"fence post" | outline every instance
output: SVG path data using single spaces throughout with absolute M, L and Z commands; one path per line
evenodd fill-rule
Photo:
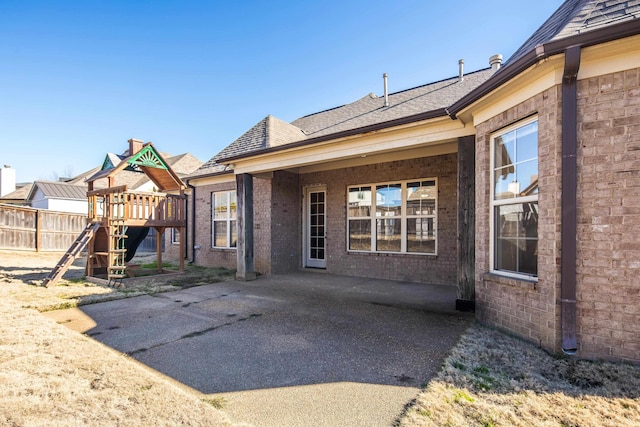
M 42 241 L 41 226 L 41 210 L 37 208 L 35 218 L 36 232 L 35 230 L 36 235 L 35 236 L 36 252 L 40 252 L 41 250 Z

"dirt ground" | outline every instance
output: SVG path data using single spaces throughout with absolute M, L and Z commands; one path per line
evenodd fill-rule
M 163 425 L 228 426 L 232 425 L 223 411 L 219 410 L 220 402 L 209 402 L 195 391 L 174 382 L 128 357 L 109 348 L 85 336 L 72 331 L 40 314 L 38 310 L 67 307 L 102 299 L 119 298 L 172 285 L 165 283 L 147 283 L 144 289 L 117 289 L 90 284 L 81 279 L 84 275 L 83 260 L 79 259 L 56 287 L 46 288 L 38 286 L 62 254 L 41 254 L 0 252 L 0 382 L 2 389 L 0 396 L 0 425 L 20 426 L 135 425 Z

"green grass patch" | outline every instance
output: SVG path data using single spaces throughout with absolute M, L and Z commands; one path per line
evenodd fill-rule
M 203 399 L 204 402 L 212 406 L 217 409 L 223 409 L 226 404 L 226 400 L 222 397 L 209 397 L 211 398 L 207 398 Z
M 141 268 L 146 269 L 157 269 L 158 267 L 157 261 L 154 261 L 154 262 L 143 264 L 140 265 Z M 177 266 L 171 263 L 163 262 L 162 264 L 162 268 L 177 268 Z

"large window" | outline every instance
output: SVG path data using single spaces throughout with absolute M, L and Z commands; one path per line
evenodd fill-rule
M 437 206 L 437 182 L 435 178 L 372 184 L 348 187 L 348 215 L 347 247 L 349 251 L 384 252 L 428 254 L 436 254 Z
M 213 209 L 212 228 L 212 246 L 220 248 L 235 248 L 237 239 L 236 222 L 236 208 L 237 204 L 236 197 L 236 190 L 212 193 L 212 205 Z
M 530 119 L 508 128 L 492 137 L 492 211 L 493 223 L 492 238 L 493 251 L 492 270 L 518 276 L 537 277 L 538 219 L 538 124 L 536 119 Z

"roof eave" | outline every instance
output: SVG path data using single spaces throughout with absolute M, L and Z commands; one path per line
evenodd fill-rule
M 287 150 L 313 144 L 376 131 L 436 118 L 441 117 L 448 117 L 447 108 L 438 109 L 412 115 L 388 121 L 373 124 L 357 128 L 342 131 L 307 139 L 292 143 L 249 152 L 232 156 L 218 158 L 217 163 L 228 163 L 237 160 L 264 154 Z
M 493 76 L 453 104 L 448 110 L 452 119 L 455 119 L 458 113 L 473 103 L 509 81 L 541 60 L 564 52 L 569 46 L 576 46 L 587 47 L 620 39 L 640 34 L 640 26 L 637 18 L 628 21 L 579 34 L 539 45 L 522 56 L 512 63 L 506 65 Z
M 183 180 L 188 184 L 191 180 L 195 180 L 208 178 L 212 177 L 225 175 L 234 173 L 233 170 L 223 170 L 225 171 L 213 172 L 200 175 L 194 175 L 187 177 L 186 176 Z

